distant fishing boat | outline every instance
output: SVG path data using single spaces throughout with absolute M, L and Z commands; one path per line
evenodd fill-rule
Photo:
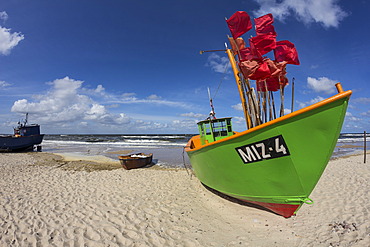
M 28 120 L 28 112 L 24 123 L 19 122 L 17 127 L 14 128 L 14 135 L 0 135 L 0 151 L 14 151 L 33 150 L 34 146 L 41 144 L 42 140 L 43 140 L 44 134 L 40 134 L 40 125 L 36 124 L 27 124 Z
M 298 57 L 294 47 L 290 45 L 283 47 L 279 46 L 277 42 L 270 46 L 270 50 L 265 47 L 272 43 L 266 42 L 254 43 L 253 39 L 265 40 L 277 36 L 271 24 L 273 20 L 271 14 L 255 19 L 257 36 L 250 39 L 250 47 L 246 47 L 240 35 L 252 28 L 248 13 L 239 11 L 227 21 L 233 37 L 228 38 L 233 48 L 225 50 L 231 63 L 241 99 L 247 126 L 247 130 L 238 133 L 233 131 L 231 118 L 216 118 L 214 112 L 212 98 L 210 97 L 212 111 L 208 119 L 198 122 L 199 135 L 192 137 L 185 148 L 197 178 L 205 185 L 224 194 L 240 200 L 259 205 L 287 218 L 295 214 L 303 204 L 310 204 L 314 203 L 309 197 L 327 165 L 337 142 L 344 119 L 351 91 L 343 91 L 341 84 L 336 84 L 338 94 L 312 105 L 285 115 L 282 108 L 280 117 L 274 117 L 273 91 L 280 91 L 283 100 L 284 87 L 287 83 L 285 68 L 286 64 L 299 64 Z M 275 60 L 271 61 L 262 56 L 267 51 L 274 50 Z M 276 73 L 267 64 L 272 62 L 277 67 L 284 68 Z M 256 80 L 257 92 L 251 86 L 250 79 Z M 263 71 L 270 71 L 269 75 L 261 76 Z M 262 30 L 271 30 L 266 35 Z M 246 27 L 241 32 L 240 27 Z M 256 67 L 251 69 L 251 65 Z
M 134 154 L 123 156 L 118 156 L 121 164 L 126 170 L 128 170 L 143 167 L 151 163 L 152 163 L 152 158 L 153 154 L 152 153 L 148 154 L 140 153 L 136 153 L 138 154 Z

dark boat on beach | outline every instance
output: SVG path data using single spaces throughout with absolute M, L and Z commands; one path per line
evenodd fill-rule
M 152 163 L 152 158 L 153 154 L 152 153 L 148 154 L 140 153 L 135 153 L 137 154 L 133 154 L 124 156 L 118 156 L 119 159 L 122 166 L 127 170 L 143 167 L 151 163 Z
M 40 134 L 40 125 L 36 124 L 31 124 L 27 125 L 28 114 L 26 114 L 26 119 L 23 124 L 19 122 L 17 127 L 14 128 L 14 135 L 4 135 L 0 136 L 0 151 L 8 151 L 6 152 L 14 151 L 18 151 L 33 150 L 34 146 L 41 144 L 42 140 L 43 140 L 44 134 Z

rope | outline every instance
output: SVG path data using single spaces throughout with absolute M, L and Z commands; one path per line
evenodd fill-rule
M 229 66 L 229 63 L 226 63 L 224 71 L 223 76 L 221 79 L 216 91 L 214 94 L 213 98 L 211 99 L 215 99 L 216 96 L 222 83 L 226 76 L 225 77 L 226 73 L 226 72 Z
M 186 171 L 188 175 L 190 175 L 191 178 L 191 174 L 190 174 L 186 165 L 185 158 L 185 154 L 184 156 L 185 152 L 185 147 L 183 147 L 182 156 L 183 160 L 183 164 Z

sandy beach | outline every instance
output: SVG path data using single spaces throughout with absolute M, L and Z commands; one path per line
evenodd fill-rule
M 331 161 L 318 184 L 310 197 L 316 202 L 312 205 L 304 205 L 296 216 L 287 219 L 267 211 L 237 203 L 222 197 L 208 190 L 193 176 L 184 169 L 166 169 L 155 166 L 128 171 L 121 168 L 118 159 L 116 162 L 93 160 L 64 159 L 60 156 L 47 153 L 0 153 L 0 246 L 286 246 L 370 246 L 370 162 L 364 164 L 362 155 L 341 158 Z

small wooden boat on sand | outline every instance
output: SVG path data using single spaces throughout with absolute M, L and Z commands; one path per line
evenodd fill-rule
M 121 164 L 126 170 L 128 170 L 143 167 L 151 163 L 153 154 L 152 153 L 148 154 L 140 153 L 135 153 L 137 154 L 133 154 L 124 156 L 118 156 Z

